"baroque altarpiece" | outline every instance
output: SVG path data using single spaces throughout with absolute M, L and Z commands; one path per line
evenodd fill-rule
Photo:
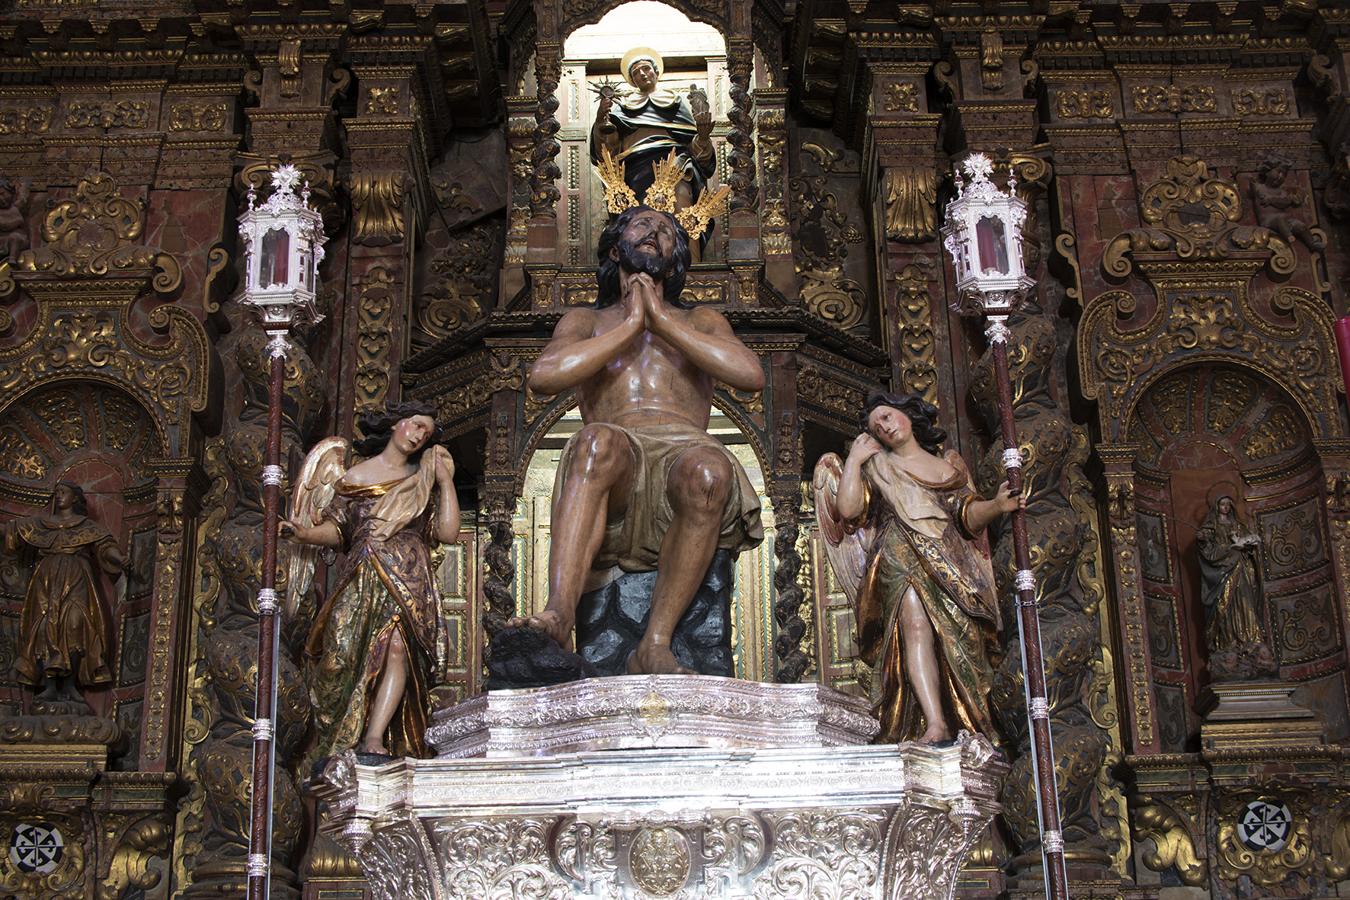
M 545 602 L 550 489 L 563 441 L 581 425 L 573 397 L 530 394 L 525 375 L 563 312 L 594 299 L 595 244 L 607 214 L 589 143 L 598 101 L 637 44 L 661 54 L 660 87 L 703 97 L 712 118 L 712 185 L 731 189 L 689 276 L 683 299 L 719 308 L 765 369 L 761 394 L 719 388 L 711 430 L 742 462 L 764 499 L 765 544 L 738 560 L 733 615 L 737 677 L 860 689 L 851 608 L 826 563 L 808 485 L 812 465 L 856 435 L 865 395 L 881 384 L 930 400 L 985 496 L 1001 481 L 994 371 L 979 324 L 960 315 L 939 233 L 955 160 L 984 151 L 1030 206 L 1024 245 L 1035 289 L 1010 320 L 1014 411 L 1028 480 L 1027 521 L 1040 604 L 1065 845 L 1074 897 L 1332 897 L 1350 893 L 1350 672 L 1350 435 L 1334 330 L 1350 275 L 1350 9 L 1326 0 L 1238 0 L 1204 3 L 883 3 L 876 0 L 430 0 L 414 3 L 241 0 L 5 0 L 0 35 L 0 517 L 14 530 L 66 502 L 111 536 L 120 565 L 92 574 L 103 675 L 75 676 L 77 715 L 47 715 L 26 667 L 36 639 L 23 624 L 46 559 L 39 543 L 7 540 L 0 579 L 0 895 L 99 899 L 240 896 L 245 879 L 268 374 L 266 339 L 241 305 L 236 216 L 278 163 L 299 167 L 326 224 L 321 323 L 300 331 L 285 370 L 284 439 L 291 472 L 318 437 L 355 434 L 357 416 L 399 399 L 431 402 L 456 462 L 464 528 L 436 562 L 446 630 L 437 652 L 438 703 L 481 693 L 488 637 Z M 304 615 L 283 628 L 275 804 L 276 896 L 363 897 L 359 867 L 316 832 L 300 769 L 311 711 L 299 668 Z M 1008 630 L 991 700 L 1011 763 L 1000 820 L 967 863 L 958 897 L 1039 896 L 1041 860 L 1017 636 Z M 989 547 L 1005 604 L 1014 569 L 1011 533 L 993 528 Z M 1213 638 L 1232 604 L 1242 605 L 1242 646 Z

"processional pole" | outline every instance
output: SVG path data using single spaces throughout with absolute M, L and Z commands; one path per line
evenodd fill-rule
M 1011 492 L 1019 496 L 1024 486 L 1022 462 L 1014 419 L 1008 352 L 1010 333 L 1007 317 L 1035 283 L 1024 271 L 1021 229 L 1028 208 L 1016 194 L 1016 177 L 1010 171 L 1006 193 L 989 180 L 994 167 L 987 155 L 976 153 L 967 157 L 955 174 L 957 196 L 947 206 L 947 221 L 943 228 L 944 245 L 953 258 L 958 296 L 964 313 L 983 316 L 994 368 L 1001 436 L 1004 447 L 1002 459 Z M 1017 508 L 1011 514 L 1016 569 L 1014 583 L 1043 862 L 1047 898 L 1067 900 L 1069 893 L 1060 816 L 1035 579 L 1030 560 L 1025 509 Z M 962 179 L 961 168 L 970 179 L 968 184 Z
M 259 617 L 256 696 L 250 806 L 250 832 L 247 871 L 247 900 L 266 900 L 270 895 L 272 821 L 280 616 L 276 587 L 278 528 L 284 472 L 281 463 L 281 431 L 288 335 L 291 325 L 322 320 L 316 304 L 316 275 L 325 240 L 321 215 L 308 205 L 309 190 L 295 166 L 286 164 L 271 172 L 272 195 L 259 206 L 253 185 L 248 190 L 248 207 L 239 217 L 239 232 L 244 243 L 246 284 L 242 303 L 255 308 L 268 339 L 267 350 L 269 361 L 267 442 L 263 472 L 263 547 L 257 607 Z
M 1350 316 L 1344 316 L 1337 319 L 1334 326 L 1343 381 L 1346 387 L 1347 395 L 1350 396 Z

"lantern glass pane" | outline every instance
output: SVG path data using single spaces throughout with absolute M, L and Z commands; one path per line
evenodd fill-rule
M 288 281 L 289 259 L 289 235 L 284 229 L 274 228 L 264 234 L 261 244 L 261 257 L 259 287 L 264 289 L 276 286 L 285 286 Z
M 979 260 L 979 270 L 981 274 L 994 273 L 1004 275 L 1009 274 L 1010 270 L 1008 249 L 1004 222 L 999 217 L 985 216 L 978 220 L 975 227 Z

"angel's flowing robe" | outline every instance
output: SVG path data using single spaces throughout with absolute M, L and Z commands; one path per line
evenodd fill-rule
M 878 742 L 900 742 L 920 737 L 926 729 L 925 718 L 905 675 L 905 637 L 900 618 L 901 599 L 912 587 L 933 626 L 944 708 L 959 727 L 998 740 L 989 714 L 993 675 L 989 652 L 996 647 L 999 614 L 992 565 L 966 524 L 965 510 L 977 498 L 968 471 L 959 454 L 949 451 L 944 458 L 956 471 L 942 483 L 927 483 L 907 473 L 883 452 L 864 463 L 867 505 L 862 521 L 873 522 L 875 534 L 857 599 L 857 630 L 860 658 L 872 665 L 871 699 L 881 726 Z
M 352 485 L 339 480 L 333 501 L 322 515 L 338 525 L 346 550 L 334 589 L 316 617 L 307 644 L 309 686 L 318 737 L 309 757 L 310 764 L 359 744 L 395 631 L 401 635 L 408 654 L 407 687 L 386 735 L 387 746 L 395 756 L 428 757 L 425 740 L 439 620 L 439 605 L 429 550 L 435 532 L 429 483 L 431 468 L 427 467 L 405 479 L 370 485 Z M 389 515 L 390 500 L 403 500 L 401 506 L 417 505 Z

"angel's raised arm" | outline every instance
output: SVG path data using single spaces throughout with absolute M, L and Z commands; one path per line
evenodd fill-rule
M 871 529 L 841 515 L 837 503 L 840 483 L 844 475 L 844 463 L 837 453 L 826 453 L 816 464 L 812 481 L 817 519 L 829 562 L 838 582 L 850 600 L 856 603 L 860 586 L 866 571 L 872 539 Z

